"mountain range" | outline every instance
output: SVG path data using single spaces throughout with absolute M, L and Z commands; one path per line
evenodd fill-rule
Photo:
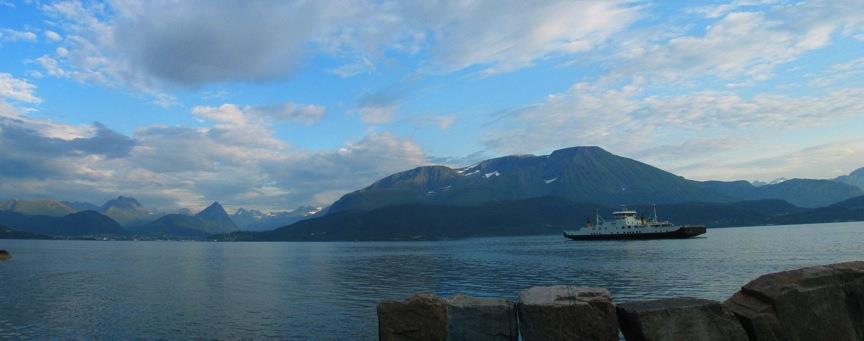
M 842 182 L 827 180 L 795 179 L 757 187 L 746 181 L 709 181 L 701 182 L 687 179 L 635 160 L 615 155 L 597 147 L 574 147 L 555 151 L 545 156 L 521 155 L 491 159 L 463 168 L 451 168 L 444 166 L 424 166 L 388 176 L 363 189 L 344 195 L 331 206 L 329 212 L 354 211 L 365 211 L 394 205 L 421 204 L 468 206 L 491 202 L 547 196 L 556 196 L 576 202 L 589 203 L 611 206 L 623 204 L 701 202 L 715 203 L 765 199 L 781 199 L 802 207 L 818 207 L 864 194 L 862 189 Z
M 204 237 L 210 235 L 227 233 L 238 230 L 238 228 L 225 211 L 223 206 L 217 202 L 213 202 L 210 206 L 193 216 L 178 214 L 169 214 L 161 217 L 154 221 L 149 223 L 131 227 L 130 231 L 141 234 L 166 237 L 170 236 L 191 237 Z
M 106 216 L 94 211 L 85 211 L 73 213 L 61 217 L 44 215 L 28 215 L 12 211 L 0 211 L 0 224 L 4 225 L 14 230 L 50 236 L 85 236 L 108 235 L 122 235 L 127 232 L 114 220 Z
M 43 200 L 9 200 L 0 202 L 0 223 L 19 231 L 58 236 L 116 235 L 153 238 L 210 238 L 219 235 L 228 240 L 343 240 L 366 239 L 433 239 L 488 235 L 551 233 L 576 224 L 596 209 L 606 213 L 622 203 L 645 210 L 654 203 L 679 223 L 703 223 L 714 227 L 856 220 L 864 205 L 854 206 L 864 194 L 860 185 L 864 180 L 864 168 L 833 180 L 793 179 L 754 184 L 746 181 L 697 181 L 688 179 L 635 160 L 615 155 L 597 147 L 573 147 L 554 151 L 548 155 L 515 155 L 486 160 L 467 167 L 423 166 L 387 176 L 362 189 L 346 194 L 326 209 L 303 207 L 290 211 L 268 212 L 242 208 L 229 215 L 218 201 L 196 214 L 167 214 L 144 208 L 135 198 L 120 196 L 99 206 L 84 202 Z

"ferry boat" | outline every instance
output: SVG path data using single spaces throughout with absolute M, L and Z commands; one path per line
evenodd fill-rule
M 593 223 L 589 218 L 586 226 L 570 231 L 564 231 L 564 237 L 576 240 L 611 240 L 634 239 L 663 239 L 686 238 L 697 236 L 706 233 L 706 225 L 676 225 L 666 221 L 658 221 L 655 206 L 653 219 L 648 220 L 643 216 L 637 219 L 637 212 L 622 206 L 622 209 L 613 213 L 614 220 L 610 222 L 604 221 L 598 212 Z

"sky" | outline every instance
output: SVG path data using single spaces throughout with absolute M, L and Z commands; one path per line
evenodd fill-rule
M 386 175 L 422 165 L 467 166 L 479 160 L 511 154 L 545 154 L 560 148 L 591 144 L 692 179 L 769 181 L 776 178 L 833 178 L 864 166 L 864 8 L 859 1 L 754 1 L 708 2 L 598 1 L 214 1 L 22 1 L 0 0 L 0 198 L 48 198 L 99 203 L 119 195 L 134 196 L 148 208 L 200 208 L 215 200 L 232 209 L 288 210 L 301 205 L 323 206 Z

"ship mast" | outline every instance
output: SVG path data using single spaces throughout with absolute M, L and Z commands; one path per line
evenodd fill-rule
M 656 208 L 656 204 L 651 205 L 653 206 L 654 222 L 655 223 L 659 222 L 658 221 L 657 213 Z

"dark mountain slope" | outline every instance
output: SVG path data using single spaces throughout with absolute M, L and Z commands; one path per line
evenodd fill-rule
M 52 239 L 51 237 L 43 235 L 28 232 L 12 230 L 7 227 L 0 225 L 0 239 Z
M 488 236 L 548 234 L 558 234 L 565 230 L 584 225 L 588 219 L 594 219 L 595 211 L 609 219 L 613 209 L 592 204 L 579 204 L 559 197 L 539 197 L 535 198 L 488 203 L 475 206 L 451 206 L 420 204 L 410 204 L 384 207 L 368 211 L 339 212 L 303 221 L 269 232 L 237 232 L 221 237 L 227 240 L 410 240 L 443 239 Z M 699 203 L 665 204 L 656 206 L 660 220 L 668 220 L 682 224 L 707 224 L 711 227 L 738 226 L 748 226 L 769 223 L 772 217 L 802 210 L 782 201 L 767 200 L 736 203 Z M 646 205 L 632 206 L 648 219 L 652 217 L 652 207 Z
M 207 226 L 203 226 L 199 229 L 208 233 L 216 234 L 217 233 L 226 233 L 238 230 L 239 229 L 226 212 L 219 202 L 214 202 L 209 206 L 194 216 L 209 223 Z
M 152 222 L 142 225 L 130 227 L 132 233 L 158 237 L 172 238 L 177 237 L 193 237 L 197 238 L 204 237 L 211 235 L 207 230 L 215 230 L 213 224 L 196 217 L 179 214 L 168 214 Z
M 32 216 L 13 212 L 0 212 L 0 223 L 14 230 L 23 231 L 52 236 L 77 236 L 100 235 L 120 235 L 126 232 L 117 222 L 106 216 L 94 211 L 84 211 L 71 214 L 61 217 L 56 217 L 37 215 Z

